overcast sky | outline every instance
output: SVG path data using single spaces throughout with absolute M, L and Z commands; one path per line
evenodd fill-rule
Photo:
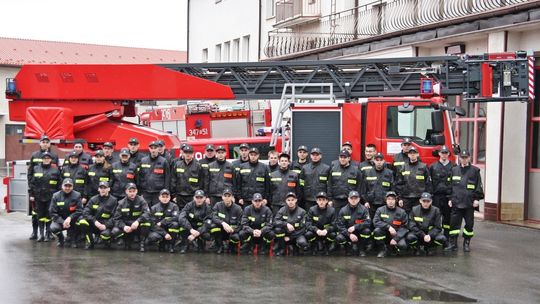
M 186 50 L 187 7 L 186 0 L 70 0 L 10 0 L 1 2 L 0 31 L 0 37 L 18 38 L 99 44 L 174 50 Z

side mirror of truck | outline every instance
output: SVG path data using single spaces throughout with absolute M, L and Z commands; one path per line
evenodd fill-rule
M 431 114 L 432 132 L 435 133 L 442 133 L 444 130 L 444 123 L 443 112 L 440 110 L 434 110 Z
M 445 137 L 444 135 L 439 133 L 440 134 L 435 133 L 433 134 L 431 134 L 430 140 L 432 145 L 444 145 L 445 143 Z
M 412 113 L 414 111 L 415 107 L 416 106 L 409 104 L 411 103 L 406 102 L 402 105 L 398 106 L 398 112 L 401 113 Z

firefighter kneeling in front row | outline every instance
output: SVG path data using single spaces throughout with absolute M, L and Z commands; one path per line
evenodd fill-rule
M 212 210 L 209 204 L 205 203 L 206 196 L 203 190 L 196 190 L 193 197 L 193 200 L 187 203 L 180 213 L 179 218 L 181 243 L 179 253 L 184 254 L 188 249 L 189 244 L 196 251 L 205 251 L 205 241 L 210 240 L 210 235 L 208 231 L 208 227 L 211 222 Z
M 377 209 L 373 220 L 375 228 L 373 232 L 373 236 L 376 244 L 379 249 L 377 257 L 381 258 L 387 256 L 387 245 L 391 245 L 389 246 L 398 253 L 407 250 L 406 236 L 409 231 L 408 228 L 408 216 L 404 209 L 396 206 L 397 194 L 390 190 L 386 195 L 386 206 L 383 206 Z
M 175 203 L 171 201 L 171 192 L 167 189 L 162 189 L 159 193 L 158 199 L 159 203 L 151 207 L 150 214 L 152 221 L 152 227 L 147 239 L 147 244 L 158 243 L 158 251 L 165 251 L 167 246 L 170 253 L 175 253 L 175 244 L 180 231 L 178 219 L 179 212 L 179 207 Z
M 137 195 L 138 191 L 136 185 L 132 183 L 128 183 L 126 186 L 126 197 L 119 202 L 114 215 L 115 225 L 112 231 L 112 234 L 115 239 L 122 238 L 124 239 L 124 249 L 131 249 L 131 245 L 134 240 L 135 236 L 139 236 L 140 246 L 139 250 L 144 253 L 145 249 L 145 241 L 150 229 L 151 224 L 148 204 L 142 197 Z
M 335 224 L 336 213 L 333 207 L 328 205 L 329 201 L 326 192 L 320 192 L 316 194 L 316 205 L 311 207 L 308 211 L 306 218 L 306 229 L 307 231 L 305 235 L 306 239 L 310 242 L 313 255 L 320 254 L 328 255 L 335 248 L 336 232 L 337 230 Z
M 238 233 L 242 242 L 241 252 L 247 254 L 251 253 L 255 245 L 257 245 L 257 253 L 261 255 L 266 255 L 269 251 L 269 246 L 275 235 L 272 230 L 273 214 L 271 209 L 263 204 L 263 196 L 259 193 L 255 193 L 252 198 L 252 205 L 247 206 L 244 210 L 241 222 L 242 230 Z
M 214 205 L 210 228 L 210 232 L 216 244 L 216 253 L 219 254 L 226 252 L 237 253 L 237 246 L 240 242 L 239 232 L 241 228 L 240 225 L 242 217 L 242 209 L 239 205 L 234 203 L 234 197 L 231 189 L 224 189 L 222 196 L 222 200 Z M 229 242 L 224 245 L 224 241 L 228 241 Z
M 64 245 L 64 239 L 63 230 L 67 230 L 67 236 L 70 242 L 76 247 L 77 235 L 78 230 L 76 225 L 75 225 L 79 217 L 82 213 L 83 208 L 81 200 L 81 194 L 78 192 L 73 190 L 73 180 L 70 178 L 65 178 L 62 183 L 62 190 L 54 193 L 51 200 L 49 213 L 52 221 L 50 231 L 58 238 L 58 246 L 61 247 Z
M 337 237 L 337 242 L 341 245 L 345 246 L 346 254 L 366 256 L 365 249 L 370 240 L 371 234 L 371 220 L 369 214 L 369 210 L 364 206 L 360 204 L 360 194 L 356 191 L 350 191 L 348 195 L 348 204 L 341 209 L 338 214 L 336 225 L 340 232 Z
M 410 231 L 407 235 L 406 239 L 408 244 L 415 249 L 415 254 L 420 255 L 424 249 L 427 255 L 432 255 L 434 247 L 441 246 L 446 242 L 446 238 L 443 233 L 442 228 L 442 224 L 441 213 L 438 207 L 432 206 L 432 197 L 430 193 L 425 192 L 421 194 L 420 205 L 414 207 L 409 215 L 409 227 Z
M 297 206 L 297 195 L 293 192 L 289 192 L 286 196 L 286 206 L 280 208 L 275 217 L 274 222 L 274 228 L 276 243 L 274 250 L 274 254 L 277 256 L 284 255 L 286 245 L 288 245 L 289 253 L 293 253 L 295 255 L 299 254 L 299 248 L 306 252 L 309 248 L 309 245 L 304 235 L 306 226 L 305 219 L 306 214 L 305 210 Z

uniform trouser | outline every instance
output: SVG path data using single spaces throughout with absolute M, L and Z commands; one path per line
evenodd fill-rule
M 266 245 L 270 244 L 275 237 L 275 235 L 273 231 L 269 229 L 265 229 L 267 230 L 262 230 L 261 235 L 260 237 L 254 237 L 252 233 L 250 233 L 246 232 L 248 231 L 242 230 L 238 233 L 242 244 L 247 244 L 248 242 L 252 246 L 256 244 L 266 244 Z
M 473 232 L 474 222 L 474 207 L 466 208 L 461 208 L 453 207 L 451 213 L 451 218 L 450 225 L 451 227 L 449 233 L 450 237 L 454 236 L 458 236 L 461 228 L 462 219 L 466 220 L 462 236 L 465 238 L 470 238 L 474 236 L 474 230 Z
M 141 239 L 141 242 L 146 240 L 148 236 L 150 230 L 151 224 L 149 223 L 144 222 L 140 223 L 138 229 L 129 233 L 125 233 L 122 227 L 115 226 L 112 230 L 112 238 L 117 239 L 121 238 L 125 239 L 128 243 L 133 241 L 134 236 L 138 235 Z
M 443 233 L 440 233 L 433 238 L 431 240 L 429 243 L 426 243 L 420 233 L 417 234 L 413 232 L 409 232 L 406 237 L 407 243 L 412 247 L 420 246 L 431 247 L 443 246 L 446 241 L 446 238 Z
M 280 228 L 276 228 L 274 229 L 275 235 L 275 239 L 279 246 L 282 246 L 286 244 L 291 245 L 295 244 L 297 246 L 301 248 L 306 249 L 308 248 L 309 244 L 304 234 L 299 234 L 294 231 L 292 232 L 294 233 L 289 233 L 289 232 Z M 290 239 L 287 241 L 285 241 L 285 237 L 287 237 Z
M 63 230 L 67 230 L 67 237 L 71 239 L 72 241 L 76 242 L 77 240 L 77 236 L 79 231 L 78 227 L 75 223 L 77 221 L 73 221 L 70 226 L 70 228 L 66 229 L 63 227 L 63 223 L 52 222 L 50 227 L 51 233 L 52 233 L 58 237 L 62 237 L 63 236 L 59 236 L 62 232 Z
M 332 243 L 336 241 L 337 236 L 336 232 L 328 232 L 326 236 L 320 236 L 316 234 L 316 232 L 311 231 L 307 231 L 305 234 L 307 241 L 311 244 L 319 242 L 328 243 Z
M 160 226 L 155 225 L 151 228 L 147 239 L 149 243 L 157 243 L 165 240 L 165 237 L 168 233 L 171 237 L 170 243 L 174 244 L 176 241 L 180 232 L 180 225 L 176 222 L 172 222 L 170 223 L 164 224 Z
M 354 231 L 353 234 L 355 234 L 358 238 L 357 244 L 358 244 L 360 249 L 364 249 L 369 242 L 371 237 L 371 232 L 370 228 L 364 228 L 359 231 Z M 339 233 L 336 238 L 337 243 L 341 245 L 346 245 L 352 243 L 348 234 L 340 233 Z
M 46 200 L 48 201 L 38 201 L 34 204 L 36 204 L 36 214 L 38 222 L 39 231 L 41 236 L 45 236 L 44 231 L 46 227 L 46 233 L 49 237 L 50 235 L 50 227 L 51 223 L 50 216 L 49 212 L 50 200 Z
M 192 228 L 197 230 L 200 232 L 200 236 L 197 238 L 202 240 L 207 241 L 211 240 L 211 236 L 209 232 L 207 230 L 205 226 L 201 226 L 197 227 L 192 223 L 191 222 L 192 227 L 196 227 L 198 228 Z M 187 244 L 187 239 L 191 233 L 190 232 L 190 228 L 183 225 L 180 225 L 179 230 L 179 237 L 181 240 L 183 244 Z
M 419 201 L 420 197 L 405 197 L 407 198 L 402 198 L 403 202 L 403 208 L 406 212 L 408 214 L 410 213 L 413 207 L 419 205 L 420 203 Z
M 433 197 L 433 205 L 439 208 L 441 212 L 442 220 L 442 226 L 444 230 L 444 234 L 447 238 L 449 235 L 450 228 L 451 214 L 451 209 L 448 205 L 448 201 L 449 201 L 448 197 L 445 195 L 439 195 L 435 194 Z
M 156 204 L 160 203 L 159 198 L 159 192 L 151 192 L 143 191 L 142 195 L 144 199 L 147 203 L 149 207 L 151 207 Z
M 386 246 L 392 239 L 393 238 L 387 230 L 384 230 L 380 228 L 375 228 L 373 232 L 373 236 L 376 244 L 379 248 L 385 248 Z M 396 247 L 399 251 L 403 251 L 407 249 L 407 246 L 406 237 L 402 237 L 399 241 L 397 240 L 396 239 L 397 243 Z M 398 230 L 398 234 L 400 234 L 400 231 Z
M 339 212 L 341 209 L 342 208 L 348 204 L 348 199 L 346 198 L 343 199 L 335 198 L 333 200 L 332 198 L 333 204 L 333 206 L 335 210 L 336 215 L 336 219 Z
M 181 211 L 185 206 L 188 203 L 193 200 L 193 195 L 176 195 L 176 203 L 178 206 Z
M 219 225 L 213 223 L 210 227 L 210 234 L 216 243 L 218 247 L 223 245 L 223 241 L 227 240 L 231 243 L 235 245 L 240 243 L 240 237 L 238 232 L 236 231 L 231 232 L 233 233 L 228 233 Z
M 112 227 L 108 227 L 104 230 L 99 230 L 95 225 L 95 223 L 90 223 L 85 219 L 81 219 L 76 223 L 79 228 L 80 232 L 84 237 L 86 242 L 94 244 L 94 236 L 98 236 L 104 242 L 110 242 L 112 235 Z
M 38 225 L 39 221 L 38 220 L 37 210 L 36 203 L 34 202 L 29 202 L 29 209 L 31 217 L 32 222 L 33 234 L 36 234 L 37 236 Z

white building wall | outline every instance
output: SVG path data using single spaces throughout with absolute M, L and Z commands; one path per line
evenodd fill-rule
M 258 61 L 259 45 L 259 1 L 255 0 L 223 0 L 219 1 L 213 0 L 190 0 L 188 13 L 189 23 L 188 33 L 189 39 L 188 59 L 190 63 L 203 62 L 207 60 L 210 62 L 225 61 L 236 61 L 237 57 L 241 61 Z M 235 48 L 238 44 L 238 50 Z

